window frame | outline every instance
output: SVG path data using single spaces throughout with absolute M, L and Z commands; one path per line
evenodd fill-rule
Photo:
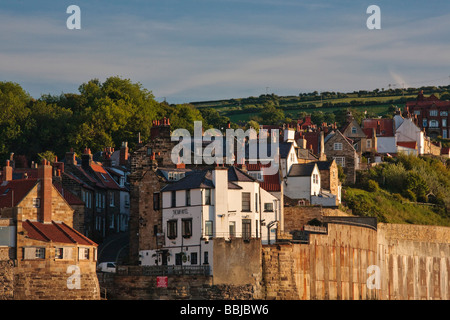
M 241 195 L 241 211 L 244 212 L 251 212 L 251 193 L 249 192 L 242 192 Z M 248 195 L 248 199 L 245 199 L 244 199 L 244 195 L 245 197 L 246 198 Z M 248 206 L 248 210 L 247 208 Z

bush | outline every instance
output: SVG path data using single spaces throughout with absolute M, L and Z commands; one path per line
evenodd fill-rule
M 379 186 L 377 182 L 371 179 L 369 181 L 368 179 L 367 186 L 367 191 L 372 192 L 377 192 L 379 190 Z

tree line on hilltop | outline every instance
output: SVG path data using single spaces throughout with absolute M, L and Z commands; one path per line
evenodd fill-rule
M 200 111 L 190 104 L 179 104 L 175 105 L 156 101 L 154 95 L 140 84 L 118 77 L 109 77 L 102 83 L 96 78 L 80 85 L 77 93 L 65 93 L 58 95 L 45 94 L 34 100 L 19 84 L 11 82 L 0 82 L 0 160 L 3 165 L 13 152 L 17 166 L 27 167 L 32 161 L 40 161 L 43 156 L 47 157 L 56 156 L 61 160 L 70 148 L 80 154 L 86 147 L 95 152 L 107 147 L 119 147 L 126 140 L 131 150 L 136 147 L 139 133 L 142 141 L 148 141 L 153 120 L 160 120 L 165 117 L 169 118 L 172 128 L 185 128 L 193 132 L 193 121 L 203 121 L 203 128 L 218 127 L 225 127 L 229 119 L 220 115 L 214 110 L 204 110 Z

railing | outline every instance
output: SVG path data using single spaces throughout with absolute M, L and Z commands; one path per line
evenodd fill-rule
M 177 275 L 199 275 L 210 276 L 210 265 L 195 266 L 173 265 L 161 265 L 159 266 L 118 266 L 116 274 L 120 275 L 151 276 Z

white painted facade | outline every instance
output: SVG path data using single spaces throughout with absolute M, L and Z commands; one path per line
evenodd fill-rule
M 271 222 L 280 219 L 277 201 L 276 197 L 262 189 L 257 181 L 234 181 L 230 184 L 228 180 L 228 168 L 218 167 L 212 171 L 212 181 L 214 186 L 210 188 L 186 189 L 171 191 L 162 191 L 162 221 L 164 237 L 164 243 L 159 250 L 140 250 L 140 264 L 149 266 L 166 264 L 171 265 L 199 266 L 207 264 L 213 270 L 213 244 L 214 238 L 224 238 L 229 241 L 236 237 L 243 238 L 262 238 L 262 243 L 267 243 L 268 235 L 277 233 L 263 227 Z M 264 211 L 264 203 L 272 203 L 273 210 Z M 162 250 L 167 251 L 167 261 L 161 254 Z M 278 225 L 274 222 L 271 229 L 275 229 Z M 191 203 L 186 203 L 189 198 Z M 176 200 L 172 200 L 173 195 Z
M 311 197 L 319 195 L 321 191 L 320 174 L 317 164 L 315 164 L 311 174 L 303 176 L 289 176 L 284 182 L 284 194 L 288 197 L 292 199 L 305 199 L 311 202 Z
M 424 154 L 425 148 L 425 137 L 424 132 L 410 119 L 408 118 L 403 120 L 396 130 L 395 135 L 397 142 L 416 142 L 417 152 L 409 151 L 408 153 L 416 154 L 418 151 L 419 155 Z M 407 152 L 409 148 L 399 148 L 399 152 L 402 151 Z

